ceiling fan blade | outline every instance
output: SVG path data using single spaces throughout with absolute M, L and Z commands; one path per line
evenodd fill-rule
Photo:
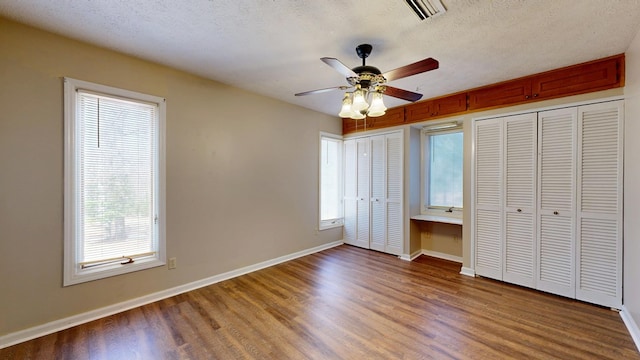
M 295 94 L 295 96 L 303 96 L 312 94 L 316 94 L 335 90 L 337 89 L 341 90 L 345 90 L 350 88 L 352 86 L 335 86 L 337 87 L 333 87 L 327 88 L 314 90 L 298 93 Z
M 352 70 L 345 65 L 337 59 L 328 57 L 324 57 L 320 59 L 322 61 L 336 70 L 342 74 L 346 77 L 357 77 L 358 75 Z
M 439 67 L 439 62 L 432 58 L 428 58 L 396 69 L 387 72 L 382 75 L 389 81 L 406 77 L 436 69 Z
M 384 91 L 384 95 L 386 95 L 398 98 L 412 102 L 414 102 L 422 98 L 423 95 L 421 94 L 405 90 L 389 86 L 386 86 L 386 90 Z

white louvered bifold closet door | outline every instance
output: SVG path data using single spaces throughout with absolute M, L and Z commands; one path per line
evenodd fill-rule
M 567 108 L 538 113 L 538 186 L 539 192 L 537 213 L 538 217 L 538 256 L 536 285 L 537 289 L 569 297 L 575 297 L 574 231 L 575 209 L 576 128 L 577 108 Z
M 370 248 L 379 251 L 385 251 L 386 235 L 386 221 L 384 200 L 386 184 L 385 181 L 385 135 L 370 136 L 370 141 L 371 149 L 370 153 L 371 165 L 371 196 L 370 200 L 371 222 L 371 231 Z
M 369 248 L 370 236 L 370 204 L 369 200 L 370 192 L 370 142 L 368 138 L 356 139 L 357 157 L 357 197 L 356 201 L 357 205 L 357 222 L 356 239 L 354 245 L 366 248 Z
M 403 198 L 403 134 L 400 132 L 396 133 L 385 135 L 386 156 L 386 196 L 385 200 L 386 210 L 386 235 L 385 252 L 392 254 L 399 255 L 403 253 L 404 246 L 403 245 L 404 241 L 402 200 Z
M 352 245 L 356 245 L 357 219 L 357 161 L 356 140 L 344 140 L 343 150 L 344 162 L 343 160 L 344 172 L 344 215 L 343 238 L 344 242 Z
M 503 119 L 499 118 L 474 122 L 474 144 L 475 148 L 474 167 L 475 171 L 474 186 L 474 235 L 476 247 L 475 258 L 475 269 L 477 274 L 495 279 L 502 280 L 502 181 L 503 166 L 502 159 L 503 142 L 502 127 Z
M 577 237 L 577 252 L 576 297 L 581 300 L 619 309 L 622 304 L 622 201 L 623 162 L 622 156 L 623 148 L 623 101 L 618 101 L 578 107 L 578 146 L 577 219 L 576 229 Z
M 510 116 L 504 119 L 504 159 L 505 163 L 504 186 L 505 193 L 504 222 L 504 233 L 503 280 L 512 283 L 529 287 L 535 287 L 535 269 L 537 256 L 536 249 L 535 222 L 536 195 L 537 127 L 537 113 Z

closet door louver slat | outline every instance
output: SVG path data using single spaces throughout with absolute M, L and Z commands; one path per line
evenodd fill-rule
M 474 121 L 473 198 L 473 234 L 476 274 L 612 308 L 622 307 L 623 158 L 624 100 L 615 100 L 544 111 Z
M 493 119 L 474 122 L 475 146 L 475 192 L 474 197 L 475 201 L 474 236 L 476 244 L 475 269 L 478 275 L 502 280 L 502 188 L 502 132 L 501 119 Z
M 572 108 L 545 111 L 538 113 L 538 147 L 539 151 L 538 166 L 538 186 L 539 192 L 538 207 L 538 246 L 539 252 L 537 264 L 537 276 L 536 281 L 538 289 L 567 297 L 575 297 L 574 228 L 575 198 L 576 128 L 577 108 Z
M 385 251 L 386 235 L 386 221 L 384 200 L 385 192 L 385 135 L 371 136 L 370 141 L 371 149 L 370 153 L 371 163 L 371 196 L 370 200 L 371 220 L 371 231 L 370 248 L 374 250 L 381 251 Z
M 370 144 L 369 139 L 356 139 L 357 149 L 357 223 L 356 240 L 355 244 L 369 249 L 370 235 L 370 203 L 369 199 L 370 187 L 370 163 L 369 150 Z
M 374 135 L 344 140 L 344 194 L 344 223 L 343 236 L 345 243 L 365 248 L 397 255 L 402 255 L 404 250 L 403 189 L 403 152 L 404 140 L 402 131 L 395 131 L 386 134 Z
M 577 253 L 577 282 L 576 297 L 581 300 L 592 302 L 619 309 L 622 304 L 622 175 L 622 118 L 623 108 L 622 101 L 580 107 L 578 114 L 578 213 L 577 232 L 578 236 Z
M 403 142 L 402 133 L 386 134 L 386 197 L 385 201 L 386 205 L 386 239 L 385 252 L 397 255 L 402 254 L 403 246 L 403 214 L 402 209 L 403 185 L 402 181 L 403 167 Z
M 537 117 L 535 113 L 511 116 L 504 119 L 505 145 L 504 153 L 505 159 L 505 174 L 504 178 L 505 198 L 505 226 L 503 280 L 508 282 L 530 287 L 535 287 L 536 243 L 535 231 L 536 159 L 537 131 Z

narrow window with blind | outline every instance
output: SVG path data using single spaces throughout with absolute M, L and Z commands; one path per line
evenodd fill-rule
M 165 265 L 164 215 L 164 141 L 165 101 L 161 98 L 73 79 L 64 78 L 65 112 L 65 213 L 64 286 Z
M 319 230 L 342 226 L 343 224 L 343 218 L 342 163 L 342 151 L 343 143 L 341 138 L 335 135 L 325 133 L 321 133 L 320 138 L 320 207 L 320 215 Z

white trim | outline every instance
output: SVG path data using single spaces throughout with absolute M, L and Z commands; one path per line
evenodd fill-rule
M 166 211 L 166 185 L 165 152 L 166 118 L 166 100 L 161 97 L 70 78 L 64 76 L 63 80 L 64 92 L 64 229 L 63 286 L 67 286 L 151 268 L 162 266 L 166 265 Z M 154 182 L 153 187 L 157 189 L 152 194 L 153 211 L 156 217 L 156 223 L 151 237 L 153 255 L 145 259 L 136 260 L 135 264 L 123 266 L 117 263 L 90 269 L 79 267 L 79 257 L 81 240 L 78 210 L 80 206 L 79 199 L 80 174 L 78 168 L 80 160 L 78 152 L 82 145 L 79 139 L 79 125 L 80 121 L 77 117 L 78 96 L 79 91 L 90 93 L 111 98 L 115 98 L 135 103 L 147 103 L 157 108 L 157 116 L 155 120 L 157 128 L 157 135 L 151 138 L 155 141 L 156 156 L 152 159 L 154 171 L 153 176 Z
M 449 254 L 445 253 L 428 250 L 423 249 L 421 253 L 425 255 L 441 259 L 455 262 L 463 264 L 463 260 L 462 257 Z
M 462 266 L 461 269 L 460 274 L 467 276 L 474 277 L 475 277 L 475 270 L 472 268 Z
M 422 251 L 420 250 L 418 250 L 410 254 L 403 254 L 399 256 L 400 259 L 406 261 L 412 261 L 414 260 L 421 255 L 422 255 Z
M 115 304 L 68 317 L 12 333 L 0 336 L 0 349 L 69 328 L 78 325 L 128 310 L 170 297 L 220 282 L 275 265 L 341 245 L 345 242 L 341 240 L 329 243 L 283 256 L 227 272 L 182 285 Z
M 365 133 L 356 133 L 351 135 L 349 134 L 343 136 L 343 140 L 357 139 L 362 138 L 367 138 L 373 136 L 382 135 L 386 135 L 395 133 L 402 132 L 404 137 L 404 125 L 400 125 L 398 126 L 381 129 L 368 131 Z
M 475 174 L 476 144 L 476 120 L 471 120 L 470 125 L 471 146 L 470 153 L 470 173 L 466 175 L 469 177 L 470 185 L 470 194 L 468 199 L 470 203 L 469 222 L 470 226 L 469 251 L 469 267 L 467 268 L 473 272 L 473 276 L 475 276 L 475 226 L 476 228 L 475 219 L 476 208 L 475 201 L 476 192 L 475 188 L 476 184 L 475 179 Z M 463 194 L 463 207 L 464 205 L 464 192 Z M 463 265 L 462 272 L 466 269 Z M 464 245 L 463 247 L 463 256 L 464 254 Z M 463 170 L 463 178 L 464 176 L 464 168 Z
M 413 260 L 419 256 L 423 254 L 429 256 L 446 260 L 457 262 L 463 264 L 463 258 L 461 257 L 448 254 L 422 249 L 424 250 L 414 253 L 410 260 Z M 472 268 L 462 266 L 461 269 L 460 274 L 466 276 L 475 277 L 475 270 Z M 407 259 L 402 259 L 405 260 Z
M 638 325 L 634 320 L 631 314 L 624 304 L 621 308 L 620 315 L 628 330 L 635 344 L 640 352 L 640 329 Z
M 330 229 L 343 226 L 344 224 L 344 146 L 344 138 L 340 135 L 321 131 L 319 132 L 318 155 L 318 176 L 319 174 L 318 183 L 318 231 Z M 323 220 L 322 217 L 322 144 L 323 138 L 334 140 L 339 142 L 339 154 L 338 159 L 339 163 L 338 166 L 340 170 L 339 179 L 341 193 L 339 196 L 340 202 L 341 200 L 342 213 L 340 218 Z
M 427 183 L 430 179 L 431 174 L 430 173 L 431 170 L 429 166 L 430 160 L 429 147 L 430 149 L 430 140 L 432 136 L 451 134 L 458 133 L 462 134 L 462 151 L 464 156 L 464 136 L 463 121 L 454 121 L 460 125 L 456 128 L 446 129 L 438 131 L 425 131 L 424 128 L 421 130 L 420 145 L 421 152 L 420 157 L 420 214 L 425 215 L 441 213 L 445 213 L 445 209 L 449 208 L 449 206 L 437 206 L 431 207 Z M 454 209 L 460 213 L 460 217 L 462 217 L 462 207 L 455 207 Z M 464 157 L 462 166 L 464 171 Z

